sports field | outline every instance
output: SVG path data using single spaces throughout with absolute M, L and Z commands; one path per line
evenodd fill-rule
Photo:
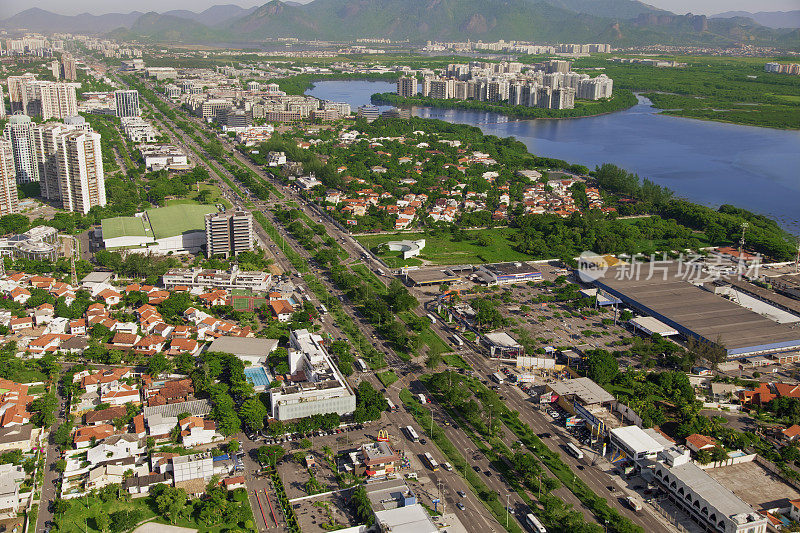
M 143 218 L 139 217 L 116 217 L 102 220 L 101 225 L 104 239 L 111 239 L 126 236 L 138 236 L 143 237 L 148 235 Z

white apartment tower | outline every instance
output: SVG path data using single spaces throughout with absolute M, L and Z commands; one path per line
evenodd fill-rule
M 60 195 L 63 209 L 87 214 L 93 206 L 106 206 L 106 196 L 101 149 L 101 135 L 91 131 L 71 131 L 61 136 L 58 142 L 58 177 L 61 190 Z
M 251 251 L 253 247 L 253 222 L 251 213 L 243 210 L 237 210 L 220 213 L 212 213 L 205 216 L 207 256 L 222 255 L 226 257 L 234 256 L 244 251 Z
M 140 116 L 139 95 L 137 90 L 116 90 L 114 93 L 116 108 L 116 113 L 118 117 L 131 117 Z
M 5 140 L 0 139 L 0 216 L 15 213 L 19 211 L 18 198 L 15 175 L 16 173 L 12 147 L 10 142 Z
M 18 112 L 25 113 L 27 106 L 27 85 L 35 80 L 35 74 L 27 73 L 20 76 L 9 76 L 7 79 L 7 83 L 12 114 Z
M 0 119 L 1 119 L 5 118 L 6 114 L 5 103 L 4 95 L 2 87 L 0 85 Z
M 19 114 L 10 116 L 4 130 L 4 138 L 10 143 L 13 156 L 17 183 L 22 184 L 39 181 L 38 167 L 36 161 L 36 154 L 33 130 L 35 125 L 28 116 Z

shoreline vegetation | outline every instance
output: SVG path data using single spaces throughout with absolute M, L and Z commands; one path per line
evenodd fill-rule
M 419 96 L 410 98 L 400 96 L 394 93 L 376 93 L 371 96 L 372 103 L 402 107 L 417 106 L 492 112 L 515 118 L 526 119 L 550 119 L 575 118 L 597 116 L 629 109 L 638 103 L 636 96 L 629 90 L 617 90 L 612 98 L 594 101 L 576 100 L 574 109 L 547 109 L 523 106 L 514 106 L 500 102 L 487 102 L 472 100 L 445 100 Z

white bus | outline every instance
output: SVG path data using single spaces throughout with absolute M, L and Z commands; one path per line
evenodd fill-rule
M 433 457 L 429 452 L 425 452 L 424 457 L 429 468 L 433 471 L 438 471 L 439 467 L 438 463 L 436 461 Z
M 366 363 L 360 358 L 356 358 L 356 363 L 360 371 L 365 372 L 367 372 L 369 369 Z
M 459 336 L 454 334 L 453 336 L 452 334 L 452 339 L 456 345 L 460 347 L 464 345 L 464 342 Z
M 437 323 L 437 319 L 435 317 L 432 313 L 427 313 L 426 315 L 430 320 L 432 324 L 436 324 Z
M 449 472 L 452 472 L 453 470 L 453 469 L 452 465 L 448 462 L 444 462 L 442 466 Z
M 387 402 L 387 406 L 388 406 L 387 410 L 391 412 L 396 410 L 394 403 L 388 398 L 386 398 Z
M 571 455 L 578 459 L 582 459 L 583 457 L 583 452 L 576 446 L 572 443 L 568 442 L 566 445 L 567 449 Z
M 545 527 L 533 513 L 528 513 L 526 516 L 526 522 L 528 526 L 533 532 L 538 533 L 548 533 Z
M 419 436 L 416 432 L 413 427 L 409 425 L 404 428 L 410 440 L 414 442 L 419 442 Z
M 327 313 L 328 312 L 326 307 L 324 304 L 320 304 L 319 307 L 319 311 L 322 316 L 325 316 Z
M 421 404 L 423 404 L 423 405 L 427 403 L 427 399 L 425 395 L 423 394 L 417 394 L 418 398 Z
M 503 374 L 499 372 L 496 372 L 492 374 L 492 378 L 495 382 L 499 384 L 503 384 L 504 382 L 504 378 Z

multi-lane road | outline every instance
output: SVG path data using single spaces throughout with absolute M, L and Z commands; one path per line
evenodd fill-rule
M 592 465 L 586 460 L 579 460 L 565 453 L 561 448 L 571 437 L 559 430 L 518 390 L 505 390 L 505 401 L 508 407 L 519 412 L 521 420 L 525 422 L 537 433 L 546 432 L 553 436 L 543 439 L 546 445 L 560 454 L 562 458 L 584 482 L 613 507 L 649 532 L 675 530 L 646 506 L 643 512 L 635 513 L 623 504 L 621 480 Z M 492 469 L 487 460 L 466 434 L 455 426 L 441 407 L 430 403 L 433 415 L 453 444 L 459 449 L 487 486 L 504 501 L 507 494 L 510 508 L 517 512 L 514 519 L 522 518 L 527 511 L 527 505 Z M 297 203 L 306 215 L 325 226 L 328 234 L 336 239 L 349 256 L 345 262 L 361 261 L 365 251 L 361 245 L 335 224 L 315 206 L 306 202 L 295 190 L 275 181 L 239 151 L 224 137 L 222 142 L 236 160 L 279 189 L 285 196 L 283 202 L 290 201 Z M 483 506 L 467 486 L 460 474 L 441 471 L 428 474 L 435 486 L 440 482 L 445 487 L 445 503 L 451 511 L 459 501 L 465 505 L 465 511 L 459 511 L 460 518 L 473 531 L 497 531 L 503 527 L 488 514 Z M 385 392 L 398 405 L 402 405 L 398 395 L 400 389 L 406 387 L 424 389 L 416 377 L 423 372 L 419 365 L 401 360 L 386 343 L 376 340 L 377 347 L 386 354 L 388 362 L 402 378 Z M 317 277 L 331 294 L 343 299 L 345 309 L 368 340 L 377 335 L 373 327 L 363 319 L 347 301 L 343 294 L 326 278 L 324 271 L 319 271 Z M 310 261 L 310 254 L 296 242 L 292 235 L 285 231 L 269 210 L 275 203 L 252 199 L 252 206 L 269 217 L 287 244 L 302 257 Z M 472 366 L 479 375 L 488 376 L 495 371 L 490 361 L 469 346 L 460 353 Z M 157 118 L 170 124 L 177 135 L 170 135 L 177 144 L 206 155 L 205 149 L 179 129 L 171 119 L 155 111 Z M 590 521 L 597 522 L 594 516 L 567 488 L 561 487 L 555 491 L 558 496 L 578 510 Z M 396 429 L 405 425 L 416 425 L 411 415 L 401 410 L 386 417 Z M 438 460 L 446 461 L 432 444 L 424 445 L 407 442 L 408 451 L 417 455 L 430 450 Z M 245 208 L 244 199 L 220 180 L 219 185 L 223 193 L 237 207 Z M 272 253 L 283 270 L 289 272 L 294 270 L 279 248 L 272 248 Z M 324 329 L 336 338 L 343 337 L 331 319 L 323 321 Z M 260 225 L 254 225 L 261 243 L 267 246 L 272 241 Z M 442 324 L 431 326 L 444 339 L 451 333 Z M 364 261 L 375 269 L 381 264 L 368 255 Z M 517 439 L 505 429 L 507 442 L 513 442 Z M 421 306 L 414 311 L 421 316 L 425 316 L 425 309 Z M 220 166 L 219 170 L 232 180 L 236 179 Z M 377 379 L 373 376 L 366 378 L 381 388 Z M 387 286 L 392 277 L 379 276 Z M 459 489 L 468 495 L 462 499 L 457 493 Z M 198 125 L 202 124 L 198 119 L 190 117 Z M 255 501 L 254 512 L 258 515 L 258 507 Z M 615 492 L 608 491 L 608 487 L 614 487 Z M 218 172 L 209 168 L 213 175 Z M 165 103 L 172 103 L 164 97 Z

